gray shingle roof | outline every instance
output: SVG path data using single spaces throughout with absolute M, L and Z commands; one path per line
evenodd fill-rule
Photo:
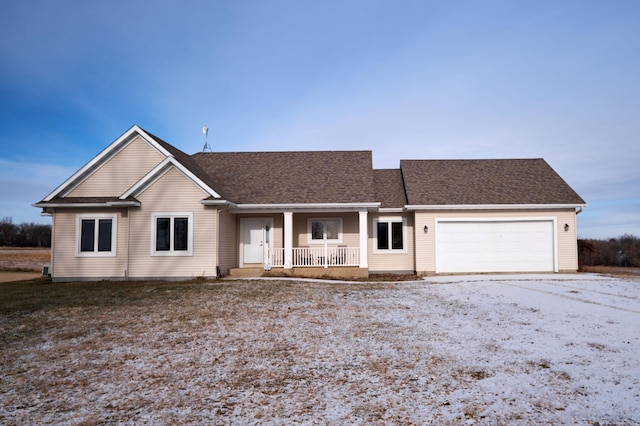
M 374 182 L 374 186 L 376 194 L 376 200 L 381 202 L 381 208 L 403 208 L 407 203 L 401 169 L 373 169 Z
M 368 203 L 377 201 L 373 186 L 372 151 L 305 151 L 303 152 L 230 152 L 198 153 L 191 157 L 210 178 L 209 184 L 226 199 L 236 203 L 251 204 L 285 204 L 300 203 L 305 204 L 342 203 Z
M 452 160 L 401 160 L 399 169 L 372 169 L 372 151 L 304 151 L 282 152 L 223 152 L 187 154 L 152 134 L 145 132 L 202 181 L 221 195 L 223 199 L 240 204 L 349 204 L 380 203 L 381 208 L 401 208 L 406 205 L 443 206 L 470 205 L 543 205 L 555 204 L 578 205 L 587 203 L 542 159 Z M 60 204 L 81 204 L 110 203 L 123 201 L 112 197 L 56 197 L 50 202 Z M 133 198 L 125 201 L 138 202 Z
M 534 204 L 585 204 L 583 199 L 542 159 L 500 159 L 498 160 L 401 160 L 401 166 L 409 205 L 457 205 Z

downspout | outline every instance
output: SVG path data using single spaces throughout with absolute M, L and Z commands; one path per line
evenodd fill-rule
M 50 268 L 50 272 L 52 279 L 53 280 L 55 272 L 55 268 L 54 270 L 55 265 L 54 261 L 55 257 L 55 228 L 56 214 L 56 210 L 57 209 L 53 208 L 52 214 L 52 218 L 51 241 L 51 250 L 50 261 L 51 263 Z
M 124 274 L 124 279 L 128 281 L 128 274 L 130 259 L 130 241 L 131 237 L 130 230 L 130 207 L 127 207 L 127 228 L 128 226 L 127 233 L 127 253 L 125 269 Z
M 214 269 L 216 276 L 216 278 L 220 278 L 220 273 L 217 271 L 220 271 L 219 267 L 220 263 L 220 233 L 221 229 L 220 224 L 220 210 L 217 206 L 215 209 L 215 222 L 214 226 L 215 238 L 215 248 L 214 246 L 215 253 L 215 257 L 214 261 L 215 261 Z
M 576 270 L 580 270 L 580 257 L 578 243 L 577 245 L 578 237 L 577 220 L 574 220 L 574 227 L 576 239 L 575 255 L 576 261 Z M 576 217 L 583 211 L 585 206 L 581 205 L 577 207 L 576 213 Z

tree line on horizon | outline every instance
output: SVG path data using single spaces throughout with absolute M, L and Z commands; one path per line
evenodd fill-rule
M 579 266 L 605 266 L 640 267 L 640 238 L 626 234 L 619 237 L 606 240 L 588 239 L 578 239 Z M 51 247 L 51 225 L 46 224 L 28 223 L 14 224 L 11 217 L 5 217 L 0 222 L 0 247 Z
M 0 222 L 0 247 L 51 247 L 51 225 L 46 224 L 28 223 L 14 224 L 11 217 L 4 217 Z
M 578 239 L 579 266 L 608 266 L 631 267 L 640 267 L 640 238 L 633 235 L 626 234 L 617 238 L 613 238 L 606 240 Z

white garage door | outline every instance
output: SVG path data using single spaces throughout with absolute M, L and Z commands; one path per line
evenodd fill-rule
M 512 221 L 438 221 L 436 232 L 436 273 L 495 272 L 553 272 L 555 269 L 553 220 L 514 220 Z

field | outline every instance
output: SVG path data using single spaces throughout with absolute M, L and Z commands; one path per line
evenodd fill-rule
M 439 277 L 413 282 L 351 284 L 277 279 L 173 283 L 49 283 L 43 280 L 0 284 L 0 424 L 372 424 L 640 424 L 640 280 L 589 274 L 570 275 Z
M 40 276 L 43 265 L 50 263 L 50 248 L 28 248 L 0 247 L 0 283 L 5 282 L 23 279 L 30 279 Z

